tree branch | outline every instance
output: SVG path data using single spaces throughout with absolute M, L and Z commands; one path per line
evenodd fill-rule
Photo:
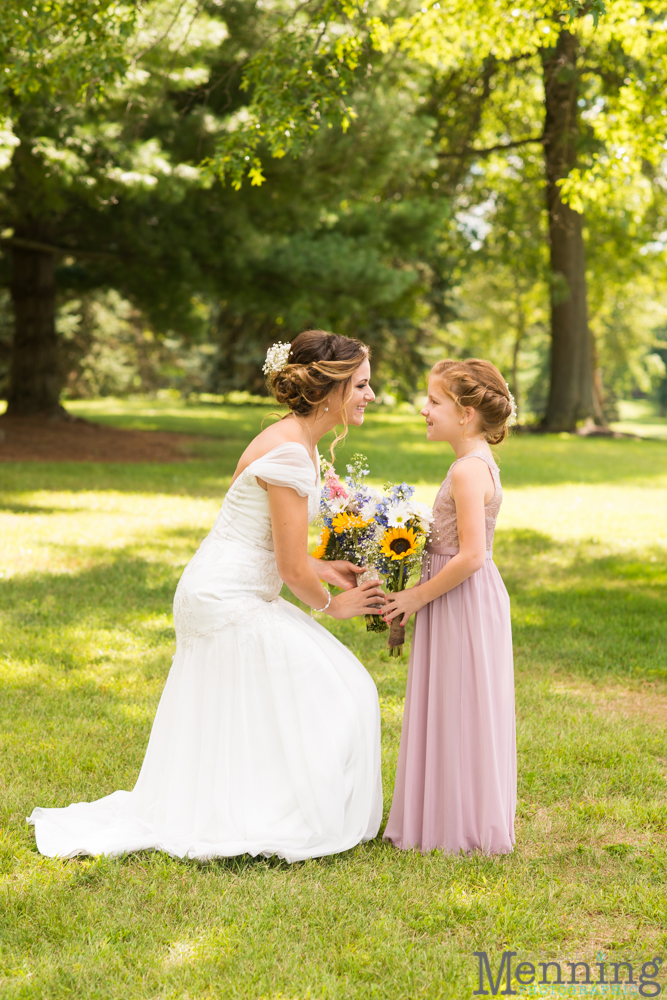
M 496 61 L 499 66 L 511 66 L 521 61 L 534 58 L 538 56 L 538 51 L 531 52 L 530 51 L 522 53 L 506 58 L 507 59 L 496 58 Z
M 21 249 L 32 250 L 39 252 L 62 256 L 68 256 L 95 259 L 117 259 L 117 255 L 112 253 L 97 251 L 85 251 L 74 248 L 64 248 L 41 242 L 17 237 L 12 237 L 8 238 L 0 238 L 0 245 L 13 246 Z
M 543 143 L 545 138 L 544 134 L 537 136 L 527 137 L 507 143 L 502 143 L 481 149 L 477 149 L 473 147 L 469 147 L 460 152 L 454 153 L 438 153 L 439 159 L 462 159 L 467 156 L 476 157 L 483 157 L 489 155 L 494 152 L 518 147 L 524 145 L 534 143 Z
M 622 75 L 613 69 L 609 70 L 599 66 L 585 65 L 579 70 L 582 76 L 590 74 L 590 75 L 597 76 L 601 79 L 608 85 L 618 87 L 622 85 L 627 72 Z

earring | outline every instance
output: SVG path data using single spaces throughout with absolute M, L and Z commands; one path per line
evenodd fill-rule
M 462 419 L 460 422 L 460 425 L 463 425 L 464 421 Z
M 328 408 L 329 410 L 328 406 L 325 406 L 325 412 L 328 412 Z

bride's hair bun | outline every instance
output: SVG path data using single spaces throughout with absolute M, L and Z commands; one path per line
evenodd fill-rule
M 430 377 L 434 377 L 446 393 L 462 408 L 469 406 L 474 408 L 480 417 L 482 433 L 489 444 L 499 444 L 507 438 L 508 428 L 515 420 L 515 404 L 506 382 L 498 369 L 489 361 L 473 358 L 464 361 L 444 360 L 437 362 L 431 370 Z
M 306 415 L 315 407 L 325 402 L 338 387 L 343 385 L 344 392 L 355 371 L 370 354 L 369 349 L 358 340 L 318 330 L 310 330 L 299 334 L 291 343 L 287 363 L 278 370 L 270 371 L 267 378 L 268 387 L 278 403 L 301 415 Z

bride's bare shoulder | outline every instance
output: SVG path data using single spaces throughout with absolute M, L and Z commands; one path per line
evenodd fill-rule
M 245 449 L 240 458 L 232 480 L 233 483 L 247 466 L 282 444 L 293 442 L 302 444 L 302 436 L 296 420 L 283 418 L 260 432 Z

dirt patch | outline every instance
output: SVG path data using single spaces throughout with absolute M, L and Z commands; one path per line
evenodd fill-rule
M 667 698 L 664 692 L 664 685 L 658 686 L 647 682 L 644 690 L 625 690 L 621 688 L 608 691 L 597 701 L 600 712 L 606 715 L 612 714 L 617 716 L 636 717 L 655 722 L 662 727 L 667 723 Z
M 168 432 L 128 430 L 105 426 L 81 420 L 48 420 L 37 418 L 10 418 L 0 415 L 0 462 L 76 462 L 169 463 L 186 461 L 190 457 L 191 445 L 196 439 L 191 436 Z
M 582 698 L 591 703 L 595 712 L 605 718 L 611 717 L 632 719 L 640 717 L 645 721 L 653 722 L 663 727 L 667 722 L 667 691 L 663 682 L 642 681 L 631 688 L 609 682 L 603 687 L 587 683 L 580 678 L 570 683 L 558 682 L 553 686 L 557 692 Z

